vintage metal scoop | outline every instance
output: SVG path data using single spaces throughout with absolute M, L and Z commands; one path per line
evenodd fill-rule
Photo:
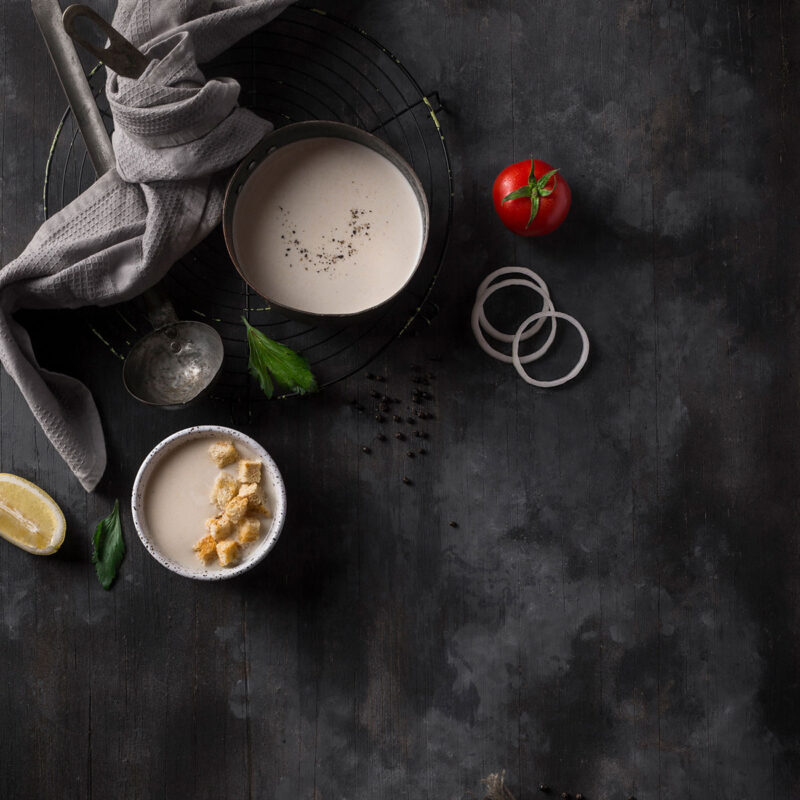
M 135 343 L 123 366 L 123 381 L 131 395 L 145 404 L 174 409 L 180 408 L 197 398 L 210 387 L 220 370 L 224 354 L 222 339 L 213 327 L 197 321 L 179 321 L 168 298 L 157 286 L 143 295 L 147 316 L 154 330 Z M 107 67 L 123 77 L 139 78 L 151 61 L 93 10 L 83 5 L 70 5 L 62 16 L 58 0 L 32 0 L 33 10 L 98 176 L 114 167 L 115 159 L 111 142 L 70 36 L 103 62 Z M 86 41 L 74 27 L 81 16 L 98 26 L 109 38 L 108 46 L 103 48 Z

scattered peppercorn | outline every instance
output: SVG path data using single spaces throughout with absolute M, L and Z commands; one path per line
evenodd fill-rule
M 550 791 L 550 787 L 548 785 L 541 783 L 539 786 L 539 791 L 546 793 Z
M 405 454 L 410 458 L 414 458 L 415 457 L 415 453 L 413 451 L 409 451 Z
M 405 441 L 406 437 L 405 436 L 402 432 L 398 432 L 394 435 L 396 439 L 401 441 Z
M 384 402 L 383 402 L 378 405 L 378 409 L 382 412 L 384 412 L 388 411 L 388 405 Z
M 384 433 L 380 433 L 377 435 L 377 439 L 382 442 L 384 442 L 388 439 L 387 438 Z
M 370 448 L 366 446 L 362 446 L 361 451 L 366 454 L 370 454 L 371 453 L 371 449 Z
M 380 396 L 381 396 L 379 392 L 374 389 L 370 391 L 370 396 L 373 398 L 380 398 Z
M 379 382 L 385 382 L 385 376 L 379 375 L 378 375 L 374 378 Z
M 380 414 L 376 414 L 375 416 L 375 420 L 380 423 L 384 422 L 384 417 Z
M 577 793 L 575 796 L 575 800 L 584 800 L 582 793 Z
M 416 425 L 416 421 L 413 417 L 409 416 L 406 421 L 411 425 Z
M 418 452 L 421 455 L 425 455 L 427 454 L 427 450 L 424 448 L 420 448 L 419 447 Z
M 448 525 L 452 528 L 459 528 L 458 523 L 454 521 L 450 521 Z M 543 784 L 540 784 L 539 789 L 542 791 L 547 791 L 547 787 Z
M 376 375 L 370 372 L 367 372 L 366 374 L 366 378 L 369 380 L 376 380 Z
M 565 792 L 562 792 L 561 795 L 562 800 L 568 800 L 569 796 L 570 797 L 569 793 Z
M 393 416 L 393 421 L 396 422 L 402 422 L 402 418 L 398 415 L 396 414 L 394 415 Z
M 407 485 L 413 485 L 413 482 L 408 477 L 404 476 L 402 479 L 403 483 Z
M 419 438 L 425 439 L 429 438 L 427 432 L 420 430 L 415 430 L 413 435 Z

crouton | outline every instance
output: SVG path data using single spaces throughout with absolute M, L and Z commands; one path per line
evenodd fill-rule
M 210 499 L 218 508 L 223 509 L 230 500 L 237 495 L 237 483 L 233 476 L 224 472 L 220 472 L 215 481 L 210 495 Z
M 211 563 L 217 556 L 216 543 L 214 539 L 211 535 L 206 535 L 206 536 L 197 541 L 193 547 L 193 549 L 201 561 L 206 564 Z
M 215 541 L 219 541 L 228 537 L 233 532 L 233 521 L 224 514 L 211 518 L 206 521 L 206 528 Z
M 238 478 L 239 482 L 244 484 L 257 483 L 261 482 L 261 471 L 262 465 L 261 461 L 255 460 L 246 460 L 244 459 L 239 461 L 238 468 Z
M 242 544 L 246 544 L 257 540 L 260 532 L 261 525 L 260 520 L 251 517 L 247 517 L 242 520 L 237 529 L 237 540 Z
M 240 497 L 236 496 L 226 504 L 224 515 L 235 524 L 240 522 L 241 519 L 247 514 L 248 508 L 248 501 L 246 497 Z
M 251 483 L 247 484 L 241 484 L 239 487 L 238 496 L 246 498 L 248 502 L 248 507 L 252 510 L 256 510 L 263 502 L 259 485 L 255 483 Z
M 239 543 L 232 539 L 217 543 L 216 548 L 217 556 L 221 565 L 225 567 L 234 565 L 239 559 L 241 549 Z
M 240 457 L 232 441 L 227 440 L 214 442 L 209 448 L 209 454 L 211 458 L 218 467 L 222 468 L 235 462 Z
M 250 503 L 250 510 L 252 513 L 261 514 L 268 517 L 272 517 L 272 513 L 268 506 L 262 501 L 264 500 L 260 500 L 256 503 Z

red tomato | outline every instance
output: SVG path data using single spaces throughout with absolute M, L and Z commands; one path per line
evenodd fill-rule
M 565 179 L 547 163 L 532 158 L 509 166 L 498 175 L 493 186 L 493 200 L 495 209 L 504 225 L 515 233 L 525 236 L 537 236 L 549 233 L 559 227 L 566 217 L 571 205 L 571 191 Z

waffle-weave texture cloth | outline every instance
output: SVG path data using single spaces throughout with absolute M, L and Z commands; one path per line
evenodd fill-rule
M 0 363 L 17 384 L 42 429 L 87 491 L 94 490 L 106 467 L 106 450 L 100 418 L 89 389 L 74 378 L 42 369 L 37 363 L 27 331 L 13 318 L 19 309 L 75 308 L 86 305 L 107 305 L 130 299 L 158 282 L 176 260 L 206 236 L 220 222 L 226 174 L 270 129 L 270 123 L 238 106 L 239 85 L 231 79 L 206 80 L 198 66 L 216 56 L 252 30 L 259 28 L 290 4 L 291 0 L 120 0 L 112 24 L 154 60 L 137 81 L 108 74 L 106 89 L 114 121 L 113 143 L 117 165 L 74 201 L 44 223 L 21 255 L 0 270 Z

